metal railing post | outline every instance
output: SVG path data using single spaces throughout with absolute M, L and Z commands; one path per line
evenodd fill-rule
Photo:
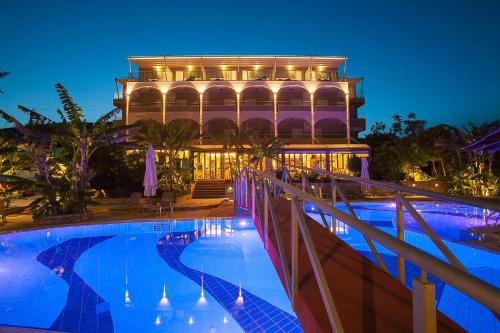
M 426 272 L 422 270 L 420 278 L 413 278 L 412 301 L 413 299 L 413 332 L 418 333 L 435 333 L 437 330 L 436 309 L 435 304 L 435 285 L 427 280 L 426 276 Z
M 441 252 L 445 256 L 449 262 L 458 268 L 466 272 L 466 269 L 458 259 L 448 248 L 441 239 L 432 229 L 425 221 L 415 208 L 414 208 L 410 202 L 400 195 L 396 193 L 396 198 L 400 203 L 415 220 L 420 226 L 424 232 Z
M 403 208 L 401 203 L 398 199 L 398 197 L 395 197 L 396 201 L 396 235 L 399 240 L 404 242 L 404 223 Z M 405 285 L 405 260 L 402 256 L 398 255 L 397 260 L 398 278 L 403 285 Z
M 269 199 L 270 201 L 269 193 L 268 191 L 264 189 L 264 227 L 262 231 L 263 232 L 264 242 L 264 246 L 266 250 L 268 249 L 269 229 L 268 230 L 269 222 Z M 265 184 L 263 185 L 267 187 L 267 183 L 263 183 Z
M 256 215 L 256 194 L 255 177 L 255 173 L 252 173 L 251 188 L 251 216 L 253 221 L 255 221 Z
M 325 308 L 333 332 L 338 333 L 336 332 L 343 333 L 344 332 L 340 317 L 335 306 L 324 272 L 313 241 L 302 210 L 296 198 L 292 198 L 292 207 L 294 207 L 295 218 L 300 229 L 304 243 L 317 283 Z
M 332 207 L 335 208 L 336 208 L 337 199 L 337 195 L 336 186 L 333 177 L 331 177 L 331 199 Z M 337 220 L 335 216 L 335 214 L 331 214 L 331 232 L 335 234 L 336 236 L 337 232 Z
M 297 201 L 293 200 L 291 206 L 291 267 L 291 301 L 292 307 L 296 312 L 297 308 L 298 282 L 298 230 L 297 217 L 295 213 L 295 209 L 298 208 L 294 206 Z

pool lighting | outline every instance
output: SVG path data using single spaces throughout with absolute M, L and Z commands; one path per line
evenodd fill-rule
M 161 324 L 161 320 L 159 315 L 158 314 L 155 320 L 155 325 L 158 326 Z
M 394 207 L 392 208 L 396 207 L 396 203 L 395 202 L 391 202 L 390 205 L 390 207 Z
M 165 307 L 169 306 L 169 302 L 166 296 L 166 288 L 165 283 L 163 287 L 163 292 L 162 297 L 159 303 L 160 308 L 161 307 Z
M 227 316 L 224 316 L 223 321 L 224 324 L 227 324 L 228 322 Z
M 126 289 L 125 292 L 125 302 L 126 306 L 130 306 L 131 302 L 131 299 L 130 298 L 128 289 Z
M 246 227 L 248 224 L 249 223 L 245 220 L 243 220 L 239 222 L 239 225 L 242 227 Z
M 204 294 L 204 290 L 203 285 L 204 287 L 203 277 L 203 273 L 201 276 L 201 290 L 200 297 L 197 302 L 197 305 L 206 305 L 207 303 L 207 301 Z
M 193 325 L 194 323 L 194 322 L 193 318 L 190 314 L 188 322 L 189 325 Z
M 239 288 L 238 296 L 236 300 L 236 304 L 241 306 L 242 304 L 243 306 L 244 301 L 243 299 L 241 285 Z

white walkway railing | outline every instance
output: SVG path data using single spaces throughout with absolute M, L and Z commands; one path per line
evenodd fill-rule
M 355 229 L 362 234 L 380 267 L 388 273 L 388 268 L 372 242 L 376 242 L 398 255 L 398 279 L 405 284 L 405 260 L 410 261 L 421 269 L 421 277 L 413 279 L 413 327 L 415 332 L 435 332 L 437 328 L 434 285 L 427 278 L 427 272 L 489 308 L 497 317 L 500 312 L 500 289 L 468 273 L 465 268 L 403 194 L 410 193 L 448 202 L 470 205 L 492 210 L 498 210 L 497 206 L 490 202 L 448 195 L 355 177 L 331 173 L 320 169 L 312 169 L 295 166 L 284 166 L 281 181 L 273 174 L 260 171 L 246 166 L 235 181 L 235 206 L 249 208 L 254 221 L 258 215 L 263 233 L 265 247 L 268 248 L 269 236 L 269 223 L 273 224 L 278 251 L 284 276 L 286 290 L 294 308 L 297 294 L 298 236 L 300 232 L 307 251 L 333 332 L 343 332 L 342 320 L 339 316 L 331 294 L 305 219 L 304 203 L 310 203 L 318 209 L 323 226 L 328 229 L 328 224 L 325 214 L 331 215 L 331 232 L 335 233 L 337 220 Z M 337 181 L 338 178 L 361 183 L 365 185 L 395 190 L 396 210 L 396 238 L 362 221 L 358 218 Z M 444 256 L 448 262 L 421 250 L 405 241 L 403 212 L 405 208 Z M 291 199 L 291 258 L 287 259 L 280 232 L 274 201 L 281 197 Z M 313 189 L 306 176 L 304 171 L 316 173 L 330 177 L 332 195 L 330 203 L 315 197 Z M 287 167 L 302 169 L 302 189 L 290 184 L 290 177 Z M 337 194 L 343 201 L 349 213 L 345 213 L 337 208 Z M 290 260 L 292 267 L 287 267 Z

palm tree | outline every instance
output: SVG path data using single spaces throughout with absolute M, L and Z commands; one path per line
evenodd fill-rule
M 179 153 L 188 149 L 200 136 L 196 132 L 194 128 L 186 125 L 180 125 L 174 122 L 171 122 L 165 125 L 152 120 L 142 121 L 142 130 L 136 136 L 140 143 L 147 144 L 151 144 L 156 148 L 166 152 L 161 162 L 164 168 L 166 168 L 166 188 L 172 191 L 174 183 L 174 176 L 176 168 L 175 160 Z
M 249 155 L 249 162 L 252 163 L 261 170 L 263 170 L 263 162 L 266 161 L 265 168 L 267 172 L 271 167 L 271 161 L 277 157 L 281 152 L 282 144 L 278 137 L 273 137 L 261 143 L 252 143 L 252 144 L 248 151 Z
M 237 124 L 232 124 L 231 132 L 230 134 L 222 133 L 211 133 L 210 136 L 216 141 L 223 146 L 223 149 L 227 152 L 229 157 L 231 180 L 233 179 L 234 174 L 238 174 L 241 170 L 240 161 L 240 156 L 245 153 L 245 149 L 244 144 L 248 143 L 250 139 L 255 132 L 253 129 L 244 128 L 240 128 Z M 236 170 L 233 170 L 230 152 L 234 148 L 236 152 Z

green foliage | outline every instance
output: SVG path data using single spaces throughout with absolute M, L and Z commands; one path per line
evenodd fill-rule
M 357 176 L 359 176 L 361 173 L 361 158 L 360 158 L 356 156 L 351 156 L 348 161 L 348 169 Z
M 282 148 L 282 144 L 278 137 L 273 137 L 261 143 L 252 143 L 252 144 L 246 153 L 248 154 L 249 158 L 249 163 L 251 163 L 262 170 L 264 169 L 263 166 L 264 161 L 266 162 L 265 169 L 270 171 L 272 161 L 276 159 L 281 152 Z
M 187 171 L 192 170 L 192 160 L 191 162 L 182 156 L 184 151 L 189 149 L 200 136 L 195 128 L 173 122 L 165 125 L 152 120 L 140 121 L 141 129 L 135 137 L 144 150 L 150 143 L 155 149 L 160 150 L 159 154 L 159 161 L 157 166 L 157 170 L 160 180 L 159 184 L 161 188 L 178 192 L 183 194 L 186 190 L 185 186 L 190 182 L 192 173 Z
M 500 126 L 500 121 L 495 121 L 477 126 L 472 123 L 462 129 L 443 124 L 429 128 L 425 128 L 425 121 L 418 120 L 414 114 L 409 114 L 405 120 L 397 114 L 393 118 L 393 123 L 388 131 L 384 123 L 376 123 L 364 140 L 372 149 L 372 160 L 370 164 L 370 174 L 374 179 L 393 180 L 428 180 L 435 178 L 450 181 L 452 193 L 466 195 L 498 195 L 498 181 L 499 159 L 495 155 L 477 151 L 468 153 L 464 152 L 463 148 Z
M 0 110 L 0 117 L 15 126 L 20 134 L 16 143 L 17 149 L 27 156 L 36 169 L 35 178 L 30 184 L 23 184 L 24 190 L 29 189 L 40 196 L 31 204 L 30 208 L 35 219 L 45 216 L 78 213 L 86 213 L 87 207 L 91 200 L 89 183 L 96 172 L 89 168 L 89 162 L 94 153 L 102 148 L 124 143 L 130 136 L 127 132 L 136 130 L 139 126 L 128 126 L 114 127 L 109 122 L 120 110 L 115 109 L 99 118 L 96 122 L 90 123 L 85 120 L 83 110 L 75 103 L 67 90 L 60 84 L 56 84 L 56 89 L 59 95 L 63 109 L 57 112 L 61 118 L 61 123 L 57 123 L 33 110 L 19 105 L 18 109 L 29 116 L 28 123 L 24 124 L 8 113 Z M 7 173 L 2 170 L 3 176 Z
M 474 166 L 470 164 L 463 169 L 459 171 L 452 177 L 451 182 L 452 185 L 449 191 L 452 194 L 470 196 L 494 196 L 499 195 L 500 182 L 500 178 L 492 174 L 483 172 L 483 173 L 476 172 Z

